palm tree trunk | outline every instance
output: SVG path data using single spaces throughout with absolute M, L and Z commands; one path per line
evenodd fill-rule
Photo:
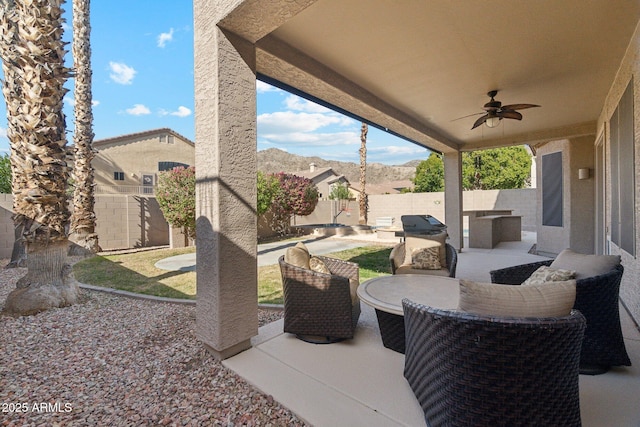
M 66 91 L 63 87 L 70 73 L 64 65 L 64 53 L 61 0 L 0 0 L 0 53 L 6 80 L 3 89 L 9 118 L 7 135 L 11 144 L 12 186 L 14 198 L 14 224 L 22 228 L 27 254 L 27 274 L 18 281 L 17 288 L 8 295 L 4 311 L 13 315 L 33 314 L 51 308 L 73 304 L 77 300 L 78 287 L 66 262 L 69 219 L 66 191 L 69 169 L 66 162 L 66 141 L 64 116 L 62 112 L 63 100 Z
M 359 223 L 367 225 L 368 219 L 368 197 L 366 193 L 366 143 L 368 131 L 368 125 L 363 122 L 361 128 L 361 146 L 359 151 L 360 155 L 360 188 L 359 211 Z
M 82 251 L 93 253 L 100 251 L 96 230 L 96 217 L 94 211 L 95 202 L 94 191 L 94 170 L 91 163 L 94 156 L 92 145 L 94 134 L 92 130 L 93 117 L 92 112 L 92 82 L 90 38 L 90 0 L 73 0 L 73 40 L 72 49 L 75 66 L 75 85 L 74 89 L 75 107 L 75 120 L 74 143 L 75 148 L 73 213 L 71 219 L 71 227 L 72 239 Z M 71 254 L 78 253 L 72 249 Z

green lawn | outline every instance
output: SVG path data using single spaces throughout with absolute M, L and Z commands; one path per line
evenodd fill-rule
M 163 258 L 194 252 L 196 248 L 184 248 L 182 249 L 163 249 L 124 254 L 97 256 L 80 261 L 74 265 L 74 273 L 77 280 L 83 283 L 133 292 L 164 297 L 187 299 L 195 299 L 196 291 L 196 272 L 167 271 L 155 268 L 154 264 Z M 372 245 L 325 255 L 358 263 L 360 267 L 360 281 L 386 274 L 390 274 L 389 255 L 392 248 Z M 278 264 L 258 268 L 258 302 L 266 304 L 282 304 L 283 300 L 281 279 Z

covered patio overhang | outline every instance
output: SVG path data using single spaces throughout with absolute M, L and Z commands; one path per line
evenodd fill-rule
M 264 76 L 442 154 L 445 162 L 445 218 L 453 246 L 462 249 L 462 213 L 461 152 L 528 143 L 534 151 L 553 141 L 576 141 L 593 164 L 593 144 L 604 128 L 606 99 L 618 96 L 614 85 L 628 49 L 635 50 L 640 3 L 634 0 L 512 2 L 500 0 L 489 3 L 472 0 L 450 2 L 422 1 L 318 0 L 278 1 L 238 0 L 194 0 L 195 44 L 196 151 L 198 228 L 198 336 L 222 359 L 250 347 L 250 338 L 257 334 L 255 201 L 256 145 L 256 76 Z M 502 119 L 499 126 L 471 128 L 492 90 L 499 90 L 497 98 L 505 104 L 530 103 L 542 106 L 524 111 L 522 121 Z

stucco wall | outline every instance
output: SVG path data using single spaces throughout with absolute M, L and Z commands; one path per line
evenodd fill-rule
M 562 156 L 563 197 L 562 201 L 563 211 L 563 221 L 562 226 L 548 226 L 542 225 L 542 219 L 537 227 L 537 250 L 541 253 L 552 255 L 557 254 L 567 247 L 582 253 L 594 253 L 594 235 L 593 231 L 595 222 L 594 180 L 593 173 L 590 179 L 578 180 L 578 169 L 585 168 L 594 169 L 594 138 L 589 136 L 570 140 L 551 141 L 538 149 L 538 174 L 542 176 L 541 170 L 544 160 L 544 156 L 552 153 L 561 152 Z M 542 185 L 539 185 L 537 199 L 538 218 L 542 218 L 543 199 Z
M 640 23 L 631 40 L 625 56 L 607 97 L 600 117 L 598 121 L 598 135 L 605 135 L 605 139 L 607 158 L 607 169 L 611 166 L 609 161 L 610 149 L 610 133 L 604 129 L 608 128 L 607 124 L 616 108 L 623 93 L 632 78 L 634 79 L 633 97 L 634 101 L 634 129 L 635 151 L 634 155 L 635 169 L 635 201 L 636 205 L 635 216 L 635 240 L 636 252 L 640 252 L 640 210 L 637 206 L 640 202 Z M 637 323 L 640 323 L 640 259 L 622 250 L 609 240 L 610 253 L 621 255 L 623 265 L 625 269 L 620 290 L 620 294 L 624 303 Z M 607 171 L 606 201 L 607 209 L 605 223 L 610 228 L 611 220 L 611 187 L 610 172 Z
M 169 227 L 163 216 L 155 197 L 148 197 L 128 195 L 96 195 L 95 211 L 97 222 L 96 232 L 99 236 L 99 243 L 103 250 L 123 249 L 139 247 L 161 246 L 169 244 Z M 14 240 L 14 228 L 11 216 L 12 195 L 0 194 L 0 258 L 10 258 Z
M 14 227 L 12 217 L 12 201 L 13 199 L 11 194 L 0 194 L 0 258 L 10 258 L 14 240 Z
M 97 220 L 96 232 L 98 233 L 100 246 L 104 250 L 169 245 L 169 227 L 160 210 L 157 201 L 154 197 L 127 195 L 96 195 L 95 209 Z
M 369 195 L 369 202 L 368 225 L 375 226 L 377 218 L 390 217 L 395 219 L 394 225 L 401 227 L 401 216 L 407 214 L 430 214 L 445 223 L 444 208 L 444 192 L 435 192 L 433 193 L 417 193 L 374 195 Z M 517 189 L 515 190 L 480 190 L 463 192 L 463 210 L 512 209 L 514 215 L 522 215 L 522 230 L 536 231 L 536 189 Z M 305 217 L 296 217 L 295 222 L 297 225 L 331 223 L 335 212 L 335 201 L 320 201 L 313 214 Z M 358 201 L 351 201 L 349 205 L 350 212 L 343 212 L 337 218 L 338 223 L 350 225 L 358 225 Z M 464 223 L 466 228 L 467 220 L 466 216 Z

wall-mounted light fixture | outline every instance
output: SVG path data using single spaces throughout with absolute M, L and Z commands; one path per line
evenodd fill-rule
M 585 180 L 590 178 L 590 169 L 588 168 L 579 168 L 578 171 L 578 179 L 581 180 Z

